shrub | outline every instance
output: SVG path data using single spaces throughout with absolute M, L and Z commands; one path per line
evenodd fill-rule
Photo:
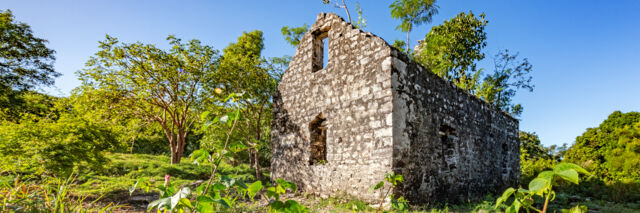
M 113 148 L 115 141 L 107 127 L 92 123 L 92 122 L 65 114 L 55 121 L 47 119 L 37 121 L 24 121 L 20 123 L 14 123 L 2 121 L 0 125 L 0 159 L 4 162 L 1 166 L 3 170 L 40 174 L 44 172 L 53 173 L 66 176 L 75 167 L 99 168 L 106 160 L 102 152 Z

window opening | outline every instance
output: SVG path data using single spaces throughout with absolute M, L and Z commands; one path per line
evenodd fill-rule
M 326 134 L 327 128 L 325 125 L 326 118 L 321 113 L 313 119 L 309 124 L 310 140 L 310 155 L 309 164 L 311 165 L 318 164 L 322 164 L 326 163 Z
M 325 68 L 328 63 L 329 57 L 328 53 L 329 47 L 329 42 L 328 35 L 329 29 L 322 29 L 324 30 L 319 30 L 313 33 L 313 56 L 312 63 L 313 72 L 315 72 Z

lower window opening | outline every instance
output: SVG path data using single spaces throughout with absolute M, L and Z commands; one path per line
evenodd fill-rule
M 325 119 L 321 112 L 314 120 L 309 123 L 310 141 L 310 154 L 309 165 L 322 164 L 327 164 L 326 157 L 326 132 L 327 128 L 325 125 L 326 117 Z

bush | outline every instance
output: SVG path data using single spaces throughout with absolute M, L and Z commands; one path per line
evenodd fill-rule
M 48 119 L 37 121 L 26 120 L 21 123 L 14 123 L 6 121 L 0 121 L 0 159 L 4 162 L 1 166 L 2 170 L 16 171 L 23 173 L 31 173 L 40 174 L 44 172 L 65 176 L 77 167 L 99 168 L 106 160 L 102 152 L 111 149 L 116 145 L 115 140 L 106 127 L 95 124 L 87 120 L 78 118 L 65 114 L 55 121 Z

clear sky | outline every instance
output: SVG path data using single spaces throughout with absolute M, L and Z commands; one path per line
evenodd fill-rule
M 595 127 L 614 110 L 626 111 L 640 111 L 640 1 L 580 1 L 576 0 L 550 1 L 515 1 L 511 0 L 495 1 L 460 0 L 448 1 L 439 0 L 440 11 L 431 24 L 420 25 L 412 34 L 412 44 L 423 37 L 431 27 L 453 17 L 460 12 L 472 11 L 477 14 L 484 12 L 489 22 L 487 29 L 488 35 L 487 57 L 481 65 L 491 72 L 492 58 L 498 50 L 506 48 L 528 58 L 533 65 L 535 89 L 532 93 L 521 91 L 514 100 L 524 106 L 520 124 L 520 130 L 537 132 L 545 145 L 571 143 L 589 127 Z M 220 50 L 233 41 L 244 31 L 263 30 L 265 39 L 265 56 L 294 55 L 294 49 L 286 44 L 279 31 L 283 25 L 298 26 L 305 23 L 312 24 L 319 12 L 334 12 L 346 18 L 343 10 L 324 5 L 318 0 L 190 1 L 126 0 L 59 1 L 0 0 L 0 9 L 11 9 L 18 20 L 30 24 L 36 35 L 49 40 L 49 47 L 57 51 L 55 69 L 64 75 L 57 79 L 55 88 L 46 88 L 47 93 L 64 97 L 80 84 L 74 72 L 83 68 L 88 58 L 97 51 L 98 42 L 108 34 L 127 42 L 141 41 L 167 47 L 166 36 L 172 33 L 184 39 L 196 38 Z M 405 34 L 394 30 L 398 22 L 390 18 L 388 6 L 391 1 L 375 0 L 359 0 L 369 27 L 365 29 L 391 42 L 397 38 L 405 38 Z M 347 0 L 354 20 L 357 16 L 354 5 L 355 0 Z

